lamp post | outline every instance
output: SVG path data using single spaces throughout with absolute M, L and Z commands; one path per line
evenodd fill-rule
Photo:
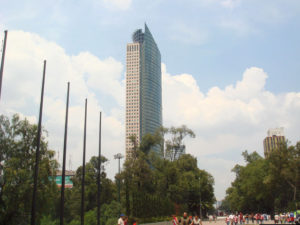
M 200 200 L 199 204 L 200 202 L 200 208 L 199 206 L 200 210 L 200 217 L 202 221 L 202 210 L 201 209 L 202 205 L 201 192 L 201 179 L 200 178 L 201 178 L 199 174 L 199 187 Z
M 114 154 L 114 159 L 118 159 L 118 173 L 120 176 L 120 160 L 125 157 L 120 153 L 119 153 L 115 155 Z M 120 178 L 118 178 L 118 198 L 120 204 Z

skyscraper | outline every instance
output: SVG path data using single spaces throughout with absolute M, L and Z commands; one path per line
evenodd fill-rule
M 135 136 L 136 140 L 136 143 L 140 143 L 142 137 L 148 133 L 154 133 L 162 124 L 162 105 L 161 72 L 161 57 L 160 52 L 151 33 L 146 24 L 144 32 L 140 28 L 133 33 L 132 38 L 133 43 L 127 43 L 126 68 L 126 157 L 130 157 L 134 146 L 130 138 L 131 137 Z
M 264 139 L 263 143 L 264 147 L 264 153 L 265 157 L 267 157 L 269 153 L 278 148 L 280 144 L 284 143 L 285 141 L 284 133 L 283 128 L 282 126 L 281 128 L 269 129 L 268 132 L 268 136 Z

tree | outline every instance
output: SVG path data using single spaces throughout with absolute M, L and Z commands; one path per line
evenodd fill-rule
M 278 146 L 278 149 L 276 149 L 270 153 L 267 159 L 270 168 L 270 172 L 268 177 L 268 181 L 273 187 L 278 189 L 278 191 L 282 190 L 286 190 L 287 186 L 292 190 L 286 193 L 286 191 L 279 196 L 277 196 L 276 203 L 276 208 L 281 208 L 289 204 L 288 202 L 291 201 L 295 204 L 300 201 L 299 194 L 297 194 L 300 187 L 300 147 L 299 141 L 295 146 L 288 146 L 287 143 L 283 143 Z M 276 182 L 280 179 L 280 183 Z
M 143 152 L 138 148 L 137 158 L 128 158 L 124 164 L 124 168 L 120 176 L 122 183 L 122 201 L 126 210 L 127 215 L 131 217 L 148 218 L 162 216 L 166 216 L 176 212 L 178 214 L 185 210 L 195 213 L 199 211 L 199 200 L 202 195 L 202 203 L 204 212 L 212 208 L 215 201 L 213 186 L 214 182 L 213 178 L 210 174 L 203 170 L 198 169 L 196 158 L 188 154 L 182 155 L 178 160 L 174 161 L 166 160 L 159 155 L 153 152 Z M 142 142 L 140 146 L 145 146 Z M 157 204 L 160 206 L 158 210 Z
M 286 142 L 269 154 L 267 158 L 264 159 L 255 152 L 250 154 L 246 151 L 242 153 L 247 164 L 245 166 L 237 165 L 232 170 L 237 175 L 231 186 L 227 189 L 225 201 L 227 202 L 232 211 L 255 212 L 263 212 L 274 213 L 274 210 L 279 211 L 284 211 L 295 210 L 297 207 L 297 203 L 300 202 L 298 191 L 300 187 L 300 180 L 299 176 L 300 172 L 300 153 L 299 149 L 300 145 L 298 142 L 295 146 L 287 146 Z
M 8 117 L 1 115 L 0 120 L 0 173 L 1 177 L 0 192 L 0 203 L 1 207 L 0 218 L 0 224 L 29 224 L 29 218 L 31 206 L 33 181 L 33 173 L 35 162 L 35 155 L 37 140 L 37 126 L 34 124 L 30 124 L 28 120 L 21 120 L 18 115 L 14 115 L 10 121 Z M 41 220 L 42 216 L 55 214 L 55 206 L 58 199 L 58 190 L 54 181 L 48 178 L 53 175 L 58 167 L 58 164 L 54 158 L 54 151 L 49 150 L 44 136 L 42 136 L 41 141 L 39 170 L 37 200 L 37 221 Z
M 195 138 L 195 135 L 193 131 L 185 126 L 186 125 L 182 125 L 182 126 L 177 128 L 173 127 L 172 126 L 169 130 L 168 128 L 168 134 L 171 136 L 169 140 L 166 140 L 166 156 L 169 160 L 173 161 L 177 159 L 180 154 L 182 154 L 185 150 L 185 146 L 183 143 L 183 139 L 188 136 L 194 138 Z
M 76 175 L 72 178 L 73 184 L 73 188 L 66 191 L 66 195 L 65 214 L 66 221 L 70 222 L 73 219 L 79 218 L 81 206 L 81 204 L 82 166 L 80 166 L 76 171 Z M 93 210 L 97 207 L 97 175 L 98 161 L 98 157 L 93 156 L 87 164 L 86 162 L 85 183 L 85 212 Z M 111 180 L 106 177 L 104 165 L 101 170 L 101 180 L 100 185 L 101 195 L 100 200 L 101 204 L 106 204 L 111 202 L 111 201 L 116 199 L 116 189 L 115 185 Z M 103 155 L 101 159 L 102 164 L 103 166 L 107 160 Z

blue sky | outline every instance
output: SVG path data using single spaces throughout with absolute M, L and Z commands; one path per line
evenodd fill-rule
M 300 3 L 296 0 L 281 1 L 275 0 L 270 1 L 252 0 L 230 0 L 226 1 L 218 0 L 157 0 L 151 1 L 141 0 L 137 1 L 121 0 L 115 0 L 115 5 L 106 1 L 97 0 L 79 1 L 57 1 L 4 1 L 1 8 L 1 20 L 9 29 L 18 29 L 37 33 L 49 40 L 55 42 L 64 47 L 67 53 L 74 54 L 83 51 L 88 51 L 102 59 L 111 56 L 120 61 L 125 62 L 124 46 L 129 42 L 132 31 L 143 26 L 143 22 L 147 22 L 160 48 L 162 55 L 162 61 L 167 64 L 171 73 L 188 73 L 193 74 L 199 83 L 202 90 L 206 91 L 215 84 L 223 87 L 240 78 L 240 74 L 246 67 L 257 66 L 264 68 L 268 73 L 272 74 L 266 88 L 274 92 L 293 91 L 297 90 L 300 48 L 298 43 L 300 26 L 299 22 Z M 282 78 L 287 76 L 284 83 Z
M 72 109 L 74 113 L 74 124 L 70 123 L 70 151 L 74 167 L 81 163 L 81 126 L 75 124 L 83 111 L 82 99 L 88 96 L 90 100 L 91 114 L 103 109 L 107 125 L 104 143 L 108 150 L 107 157 L 111 160 L 107 170 L 111 178 L 116 172 L 116 163 L 113 159 L 113 154 L 124 150 L 124 102 L 125 56 L 126 44 L 131 41 L 131 35 L 135 29 L 142 28 L 146 21 L 161 51 L 163 67 L 163 94 L 164 122 L 165 126 L 186 124 L 195 131 L 197 139 L 186 141 L 188 151 L 198 158 L 200 167 L 212 173 L 217 181 L 215 186 L 217 199 L 222 199 L 228 186 L 234 177 L 230 170 L 236 163 L 243 163 L 240 153 L 244 150 L 263 152 L 262 141 L 269 128 L 284 126 L 287 138 L 293 143 L 300 140 L 299 120 L 300 104 L 299 84 L 300 80 L 300 0 L 140 0 L 98 0 L 76 1 L 59 0 L 47 1 L 30 1 L 2 0 L 0 11 L 0 36 L 2 40 L 4 28 L 9 30 L 1 112 L 8 114 L 17 112 L 36 122 L 38 100 L 32 88 L 40 85 L 39 79 L 42 59 L 47 58 L 49 65 L 49 78 L 45 117 L 45 126 L 49 133 L 49 145 L 58 152 L 62 145 L 61 135 L 63 131 L 63 119 L 65 95 L 65 82 L 71 80 Z M 92 115 L 91 124 L 91 149 L 97 147 L 97 137 L 92 135 L 97 131 Z M 91 150 L 89 157 L 97 151 Z

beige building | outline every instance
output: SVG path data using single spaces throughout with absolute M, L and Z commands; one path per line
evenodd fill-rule
M 278 148 L 280 144 L 284 143 L 285 141 L 284 133 L 283 128 L 282 126 L 281 128 L 269 129 L 268 132 L 268 136 L 264 139 L 263 143 L 264 147 L 264 153 L 265 157 L 267 157 L 269 153 Z
M 127 63 L 126 72 L 126 130 L 126 158 L 132 154 L 133 144 L 129 137 L 134 136 L 136 137 L 136 143 L 139 143 L 140 137 L 140 109 L 139 105 L 140 99 L 140 58 L 140 43 L 131 43 L 127 44 L 126 65 Z

